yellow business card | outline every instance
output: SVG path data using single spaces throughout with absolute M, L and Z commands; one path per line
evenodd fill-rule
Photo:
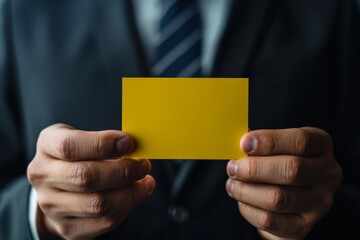
M 135 139 L 136 145 L 134 152 L 128 157 L 143 159 L 238 159 L 246 155 L 240 150 L 239 143 L 241 138 L 248 130 L 248 79 L 244 78 L 122 78 L 122 130 L 130 135 Z

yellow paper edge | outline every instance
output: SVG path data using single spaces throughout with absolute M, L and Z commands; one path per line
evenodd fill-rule
M 184 160 L 191 159 L 205 160 L 238 159 L 246 156 L 239 148 L 240 137 L 248 131 L 248 78 L 123 78 L 123 115 L 122 130 L 133 136 L 137 143 L 134 152 L 128 155 L 128 157 L 140 159 L 180 159 Z M 181 118 L 184 113 L 195 117 L 188 123 L 186 119 L 181 119 L 186 126 L 194 122 L 199 125 L 194 129 L 177 126 L 176 121 L 169 123 L 173 115 L 177 118 Z M 226 145 L 216 149 L 217 144 L 211 139 L 223 138 L 223 132 L 232 137 L 231 147 L 226 150 Z M 225 118 L 227 122 L 222 125 L 217 125 L 218 131 L 213 131 L 209 136 L 210 124 L 216 124 L 218 114 L 230 115 Z M 203 122 L 204 128 L 198 119 L 204 114 L 209 114 L 215 107 L 219 108 L 206 117 L 214 120 Z M 166 137 L 167 133 L 161 132 L 171 131 L 178 128 L 171 135 L 175 134 L 184 141 L 177 141 Z M 233 127 L 238 121 L 240 125 L 234 134 L 230 133 L 228 127 Z M 233 113 L 234 109 L 228 109 L 239 105 L 241 113 Z M 132 115 L 129 119 L 123 117 L 128 111 Z M 147 131 L 157 128 L 163 130 L 155 132 Z M 177 116 L 179 109 L 184 108 L 182 114 Z M 207 144 L 202 144 L 201 140 L 208 140 Z M 125 92 L 130 86 L 131 92 Z M 135 122 L 140 120 L 140 126 Z M 132 106 L 127 106 L 130 101 Z M 237 103 L 231 103 L 235 99 Z M 179 100 L 183 101 L 179 106 Z M 206 102 L 202 100 L 207 97 Z M 148 105 L 153 103 L 154 107 Z M 169 99 L 174 95 L 174 99 Z M 235 91 L 237 86 L 239 90 Z M 176 91 L 172 88 L 176 87 Z M 232 106 L 224 106 L 227 104 Z

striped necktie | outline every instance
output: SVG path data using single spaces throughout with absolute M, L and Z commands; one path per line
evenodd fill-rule
M 161 0 L 162 6 L 162 12 L 159 24 L 159 41 L 156 48 L 156 52 L 155 61 L 152 70 L 154 76 L 167 77 L 199 77 L 202 75 L 201 64 L 202 42 L 202 25 L 199 10 L 195 0 Z M 189 168 L 192 162 L 187 162 L 187 164 L 180 160 L 176 161 L 170 161 L 173 170 L 176 176 L 179 176 L 183 181 L 187 171 L 180 171 L 180 169 L 185 170 L 187 165 Z
M 200 77 L 202 73 L 201 68 L 202 33 L 200 14 L 195 0 L 162 0 L 162 15 L 160 19 L 159 34 L 159 41 L 156 50 L 155 62 L 152 69 L 154 75 L 164 77 Z

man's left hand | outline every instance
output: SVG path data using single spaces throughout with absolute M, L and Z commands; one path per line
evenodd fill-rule
M 244 218 L 257 228 L 261 236 L 267 239 L 303 239 L 317 222 L 328 212 L 333 203 L 333 198 L 342 178 L 342 170 L 334 157 L 331 137 L 324 130 L 307 127 L 306 128 L 271 130 L 262 130 L 250 131 L 242 137 L 240 144 L 241 148 L 248 156 L 240 160 L 232 160 L 228 163 L 227 170 L 229 178 L 226 184 L 227 193 L 239 203 L 239 209 Z

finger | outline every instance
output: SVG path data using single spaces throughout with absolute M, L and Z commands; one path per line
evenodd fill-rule
M 231 197 L 238 201 L 257 208 L 273 212 L 286 213 L 295 213 L 307 211 L 317 208 L 319 204 L 322 204 L 323 200 L 323 191 L 314 191 L 314 189 L 303 187 L 288 187 L 276 185 L 254 184 L 237 181 L 230 179 L 229 178 L 226 184 L 226 189 L 230 197 Z
M 123 158 L 116 160 L 88 161 L 71 162 L 59 161 L 49 161 L 44 167 L 43 172 L 47 175 L 44 179 L 46 182 L 47 186 L 60 189 L 65 191 L 76 192 L 93 192 L 117 188 L 129 185 L 145 176 L 150 172 L 151 165 L 149 160 L 136 160 Z
M 316 161 L 310 158 L 303 158 L 292 155 L 277 155 L 279 156 L 265 157 L 261 156 L 257 157 L 253 156 L 246 157 L 240 160 L 230 160 L 227 166 L 227 171 L 230 178 L 247 182 L 259 182 L 277 184 L 299 186 L 309 185 L 314 181 L 325 177 L 318 173 L 322 171 L 322 160 Z
M 325 131 L 315 128 L 305 127 L 303 128 L 298 128 L 274 130 L 257 130 L 246 133 L 241 139 L 240 144 L 241 149 L 246 153 L 250 155 L 261 155 L 265 156 L 272 155 L 292 155 L 311 156 L 316 155 L 328 150 L 332 149 L 331 137 Z
M 118 157 L 131 151 L 134 145 L 134 143 L 130 136 L 120 131 L 111 130 L 103 131 L 83 131 L 74 129 L 69 126 L 61 124 L 56 124 L 44 129 L 40 134 L 38 141 L 38 151 L 56 158 L 64 160 L 80 160 L 101 159 L 105 158 Z
M 297 239 L 305 236 L 311 228 L 311 223 L 305 218 L 299 214 L 292 214 L 276 213 L 260 209 L 241 203 L 239 205 L 239 209 L 243 217 L 248 221 L 254 226 L 259 229 L 270 233 L 279 237 L 286 237 L 288 238 L 293 237 Z
M 151 194 L 155 187 L 155 180 L 150 176 L 146 176 L 146 177 L 126 187 L 115 189 L 110 191 L 106 191 L 90 193 L 75 193 L 48 189 L 46 194 L 40 191 L 38 197 L 39 206 L 46 215 L 54 219 L 58 219 L 71 217 L 94 218 L 98 218 L 115 214 L 118 212 L 125 214 L 136 204 Z

